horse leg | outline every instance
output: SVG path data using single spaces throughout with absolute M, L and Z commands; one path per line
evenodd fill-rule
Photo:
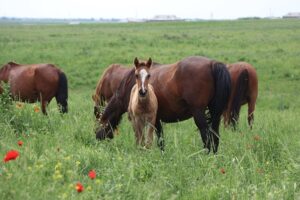
M 250 127 L 251 130 L 252 128 L 252 127 L 254 120 L 254 116 L 255 104 L 255 100 L 254 102 L 251 98 L 250 101 L 248 103 L 248 123 Z
M 47 114 L 46 108 L 48 103 L 46 100 L 42 100 L 41 103 L 41 108 L 44 115 L 48 115 Z
M 158 147 L 162 150 L 160 151 L 164 151 L 164 145 L 165 147 L 164 141 L 163 130 L 160 119 L 156 119 L 155 125 L 155 129 L 157 137 L 158 137 L 157 139 L 157 143 Z
M 148 123 L 148 130 L 147 135 L 146 148 L 150 148 L 152 145 L 153 140 L 154 124 L 155 120 L 152 120 L 154 121 Z
M 236 127 L 239 119 L 239 115 L 241 107 L 241 103 L 239 103 L 235 108 L 234 110 L 233 108 L 230 118 L 230 124 L 232 124 L 234 130 L 236 130 Z
M 136 143 L 137 146 L 142 144 L 142 130 L 143 132 L 141 125 L 141 123 L 136 119 L 134 119 L 133 125 L 135 133 Z
M 200 109 L 194 109 L 193 112 L 193 117 L 195 122 L 197 126 L 200 131 L 201 137 L 204 144 L 204 148 L 207 148 L 210 152 L 210 139 L 209 135 L 208 126 L 205 115 L 204 111 Z

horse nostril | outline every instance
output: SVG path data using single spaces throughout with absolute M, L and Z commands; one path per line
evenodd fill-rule
M 146 91 L 140 90 L 139 91 L 140 96 L 145 96 L 147 92 L 148 91 L 144 90 Z

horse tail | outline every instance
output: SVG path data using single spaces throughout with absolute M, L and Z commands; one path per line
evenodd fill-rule
M 231 80 L 230 75 L 227 69 L 225 64 L 218 62 L 217 62 L 213 64 L 212 69 L 212 75 L 214 79 L 215 91 L 214 95 L 209 105 L 209 108 L 211 121 L 210 123 L 213 130 L 217 136 L 218 137 L 220 121 L 221 121 L 221 116 L 227 107 L 231 91 Z
M 242 98 L 246 91 L 248 87 L 249 74 L 248 73 L 247 69 L 244 69 L 240 74 L 238 78 L 236 83 L 236 87 L 235 94 L 234 94 L 231 106 L 230 105 L 231 109 L 229 112 L 230 114 L 229 124 L 232 124 L 234 127 L 237 122 L 239 117 L 239 115 L 241 106 L 241 102 Z
M 57 104 L 58 104 L 62 113 L 67 113 L 68 111 L 68 102 L 67 104 L 68 96 L 68 83 L 67 78 L 64 72 L 59 72 L 59 78 L 58 85 L 58 89 L 55 97 L 56 97 Z

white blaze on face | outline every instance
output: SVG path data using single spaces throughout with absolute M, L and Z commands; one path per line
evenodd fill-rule
M 140 70 L 139 74 L 140 74 L 142 85 L 142 91 L 145 92 L 145 88 L 144 84 L 147 76 L 148 74 L 146 70 L 145 69 L 141 69 L 143 70 Z

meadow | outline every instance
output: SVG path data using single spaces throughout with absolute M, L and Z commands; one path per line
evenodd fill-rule
M 14 149 L 19 151 L 20 155 L 16 160 L 8 162 L 0 161 L 0 199 L 175 199 L 300 199 L 300 30 L 300 20 L 239 20 L 237 21 L 219 21 L 155 23 L 93 24 L 67 25 L 44 24 L 0 24 L 0 63 L 4 64 L 11 60 L 21 63 L 52 63 L 63 69 L 69 79 L 69 113 L 63 116 L 58 112 L 55 100 L 49 105 L 47 118 L 34 108 L 40 104 L 21 104 L 15 101 L 11 104 L 7 93 L 0 97 L 0 159 L 4 158 L 7 151 Z M 155 144 L 149 151 L 135 147 L 133 130 L 125 115 L 113 141 L 96 141 L 94 132 L 95 126 L 92 97 L 97 82 L 105 68 L 112 63 L 120 63 L 131 66 L 135 57 L 146 59 L 150 56 L 155 62 L 172 63 L 190 55 L 201 55 L 227 63 L 242 61 L 250 62 L 257 70 L 259 81 L 259 94 L 256 107 L 254 127 L 250 131 L 246 118 L 246 105 L 242 110 L 238 129 L 234 131 L 221 125 L 220 132 L 221 138 L 217 155 L 204 153 L 198 131 L 192 119 L 180 123 L 164 124 L 166 147 L 163 154 Z M 78 181 L 84 186 L 84 192 L 78 193 L 74 187 Z M 97 175 L 92 181 L 87 175 L 93 168 Z M 18 147 L 18 141 L 22 141 L 23 145 Z

